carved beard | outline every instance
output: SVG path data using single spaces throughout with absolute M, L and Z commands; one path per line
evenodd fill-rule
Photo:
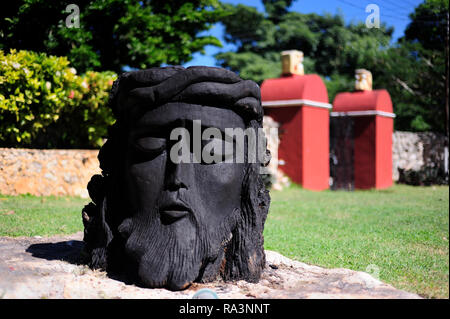
M 173 290 L 179 290 L 185 288 L 195 281 L 207 282 L 215 279 L 219 274 L 224 261 L 224 248 L 232 238 L 231 232 L 235 227 L 240 210 L 236 208 L 231 215 L 223 221 L 219 227 L 209 228 L 205 227 L 197 214 L 190 214 L 184 218 L 166 226 L 160 220 L 157 208 L 153 208 L 150 212 L 145 211 L 137 213 L 132 219 L 126 219 L 119 227 L 119 232 L 127 232 L 129 236 L 125 245 L 125 251 L 137 266 L 137 276 L 141 284 L 147 287 L 156 288 L 164 287 Z

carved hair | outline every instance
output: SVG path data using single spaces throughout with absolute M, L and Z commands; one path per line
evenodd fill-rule
M 88 257 L 88 264 L 93 268 L 100 268 L 113 271 L 124 260 L 123 249 L 125 241 L 121 235 L 120 226 L 126 218 L 130 217 L 125 202 L 117 199 L 124 196 L 120 193 L 122 163 L 125 157 L 123 150 L 125 146 L 128 114 L 123 102 L 125 98 L 136 97 L 149 101 L 148 105 L 153 108 L 168 102 L 177 101 L 228 108 L 241 115 L 247 127 L 257 129 L 262 127 L 262 117 L 263 113 L 260 101 L 259 88 L 254 82 L 242 80 L 233 72 L 218 68 L 200 67 L 193 67 L 185 69 L 181 67 L 170 67 L 166 68 L 157 68 L 141 71 L 124 73 L 115 81 L 110 97 L 109 104 L 117 118 L 116 123 L 108 129 L 108 140 L 101 149 L 98 156 L 102 175 L 94 175 L 88 185 L 88 189 L 92 202 L 85 206 L 82 212 L 84 231 L 85 250 Z M 257 282 L 265 265 L 265 257 L 263 245 L 263 229 L 269 208 L 270 198 L 259 173 L 261 166 L 266 166 L 271 158 L 268 149 L 262 163 L 246 163 L 242 185 L 241 206 L 235 229 L 231 229 L 232 237 L 224 249 L 224 261 L 219 274 L 226 280 L 244 279 L 253 282 Z M 214 279 L 214 274 L 199 275 L 198 280 L 202 281 Z

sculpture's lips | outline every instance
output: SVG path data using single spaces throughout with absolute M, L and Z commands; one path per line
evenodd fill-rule
M 161 218 L 164 223 L 171 223 L 184 217 L 189 214 L 190 210 L 190 209 L 182 204 L 175 204 L 165 205 L 159 208 Z

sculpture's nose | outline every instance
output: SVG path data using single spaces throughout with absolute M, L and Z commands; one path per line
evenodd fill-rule
M 189 189 L 187 187 L 191 184 L 190 181 L 192 178 L 193 172 L 193 165 L 189 163 L 179 163 L 179 164 L 168 161 L 167 170 L 166 168 L 165 188 L 170 191 L 177 190 L 181 188 Z

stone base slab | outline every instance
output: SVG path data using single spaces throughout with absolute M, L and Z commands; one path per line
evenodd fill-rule
M 327 269 L 292 260 L 272 251 L 266 251 L 267 264 L 259 283 L 254 284 L 243 281 L 229 282 L 218 281 L 206 284 L 193 284 L 186 290 L 174 292 L 164 289 L 151 289 L 138 287 L 108 277 L 105 272 L 93 271 L 84 265 L 77 264 L 78 257 L 83 245 L 81 232 L 73 235 L 44 238 L 34 238 L 22 237 L 16 238 L 0 237 L 0 298 L 65 298 L 74 299 L 95 298 L 152 299 L 156 298 L 169 299 L 192 298 L 196 291 L 203 288 L 213 289 L 220 299 L 246 298 L 323 299 L 346 299 L 350 298 L 365 299 L 380 298 L 393 299 L 418 299 L 418 295 L 399 290 L 376 279 L 367 273 L 354 271 L 347 269 Z

